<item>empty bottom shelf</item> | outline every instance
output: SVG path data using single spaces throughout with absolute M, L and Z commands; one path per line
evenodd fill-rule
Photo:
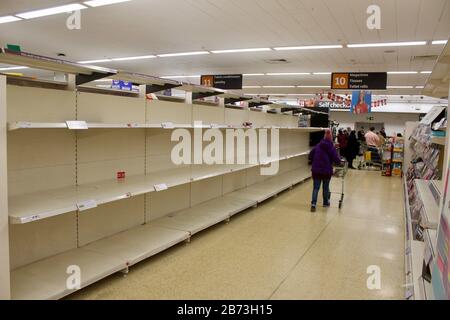
M 251 207 L 305 179 L 311 175 L 302 168 L 290 171 L 218 198 L 210 200 L 187 209 L 174 213 L 141 226 L 125 231 L 104 239 L 96 241 L 81 248 L 71 250 L 17 269 L 11 272 L 12 299 L 42 300 L 49 299 L 59 299 L 78 290 L 67 288 L 67 281 L 71 275 L 68 271 L 68 266 L 76 266 L 80 268 L 81 280 L 80 288 L 85 287 L 99 280 L 122 270 L 171 247 L 187 239 L 192 235 L 213 225 L 228 219 L 232 216 Z
M 223 221 L 228 219 L 233 215 L 250 207 L 254 206 L 257 202 L 249 200 L 236 198 L 228 195 L 205 202 L 188 209 L 182 210 L 152 222 L 152 224 L 164 227 L 188 232 L 192 235 Z
M 95 252 L 81 248 L 79 248 L 33 263 L 15 270 L 11 272 L 11 289 L 12 299 L 36 300 L 51 299 L 59 299 L 76 291 L 76 289 L 67 289 L 67 281 L 70 275 L 67 272 L 69 266 L 77 266 L 80 268 L 81 280 L 81 287 L 84 287 L 121 270 L 126 269 L 126 262 L 116 257 Z

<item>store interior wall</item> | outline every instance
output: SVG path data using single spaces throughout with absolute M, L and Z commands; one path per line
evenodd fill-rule
M 384 123 L 386 132 L 389 135 L 394 135 L 398 133 L 403 133 L 405 129 L 405 123 L 408 121 L 418 121 L 420 114 L 416 113 L 409 113 L 375 112 L 368 114 L 353 114 L 347 111 L 330 111 L 330 120 L 335 120 L 340 124 L 339 127 L 344 128 L 350 127 L 354 129 L 355 123 Z

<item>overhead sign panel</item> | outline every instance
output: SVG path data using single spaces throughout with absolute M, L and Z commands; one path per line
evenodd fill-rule
M 201 84 L 205 86 L 217 88 L 225 90 L 238 90 L 242 89 L 243 79 L 242 74 L 234 74 L 230 75 L 201 75 Z
M 356 73 L 332 73 L 331 84 L 331 88 L 337 90 L 386 90 L 387 86 L 387 72 L 358 72 Z

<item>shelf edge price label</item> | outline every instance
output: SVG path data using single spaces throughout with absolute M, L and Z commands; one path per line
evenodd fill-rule
M 162 128 L 167 129 L 172 129 L 174 128 L 174 124 L 171 122 L 164 122 L 161 124 Z
M 77 207 L 80 212 L 95 208 L 98 206 L 96 200 L 88 200 L 76 204 Z
M 168 186 L 167 185 L 163 183 L 164 184 L 160 184 L 154 185 L 154 188 L 157 193 L 158 192 L 163 191 L 168 189 Z
M 87 125 L 86 121 L 66 121 L 66 126 L 67 124 L 68 129 L 73 130 L 86 130 L 88 129 L 88 125 Z

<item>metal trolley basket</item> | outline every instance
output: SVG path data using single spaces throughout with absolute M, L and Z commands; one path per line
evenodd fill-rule
M 341 158 L 341 164 L 334 167 L 334 171 L 333 176 L 337 178 L 340 178 L 341 182 L 341 188 L 340 192 L 330 192 L 330 197 L 331 195 L 332 194 L 336 194 L 340 195 L 339 205 L 339 209 L 341 209 L 343 204 L 345 187 L 345 182 L 344 180 L 348 170 L 348 163 L 346 159 L 345 158 Z

